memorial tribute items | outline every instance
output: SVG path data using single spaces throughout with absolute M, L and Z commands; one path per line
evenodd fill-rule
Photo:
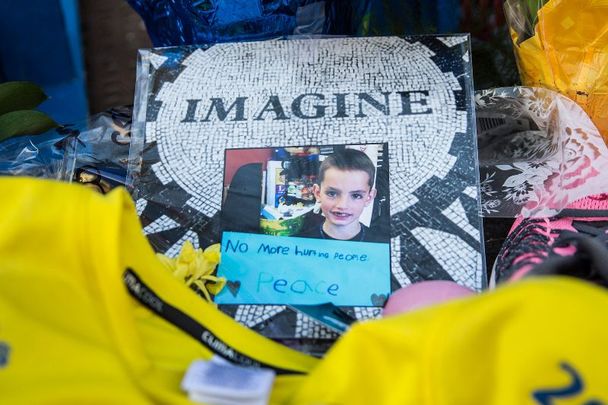
M 273 339 L 334 339 L 337 334 L 290 307 L 332 302 L 357 319 L 376 317 L 391 291 L 414 282 L 439 279 L 451 280 L 478 291 L 485 285 L 472 94 L 469 44 L 467 35 L 448 36 L 305 39 L 220 44 L 202 47 L 180 47 L 145 50 L 140 53 L 131 150 L 129 180 L 145 232 L 156 251 L 175 256 L 187 239 L 200 248 L 222 242 L 222 260 L 218 274 L 227 278 L 226 288 L 215 298 L 221 309 L 246 325 Z
M 124 190 L 116 189 L 105 196 L 84 187 L 45 180 L 22 178 L 1 178 L 0 191 L 12 197 L 0 200 L 0 281 L 0 346 L 1 398 L 7 403 L 155 403 L 190 404 L 189 398 L 224 400 L 240 396 L 238 402 L 260 399 L 268 390 L 269 370 L 275 374 L 268 404 L 336 403 L 431 404 L 442 398 L 446 404 L 511 404 L 552 397 L 598 404 L 608 396 L 605 374 L 608 353 L 603 344 L 608 338 L 605 316 L 608 296 L 603 288 L 569 277 L 540 277 L 513 283 L 479 295 L 384 319 L 356 323 L 339 340 L 323 361 L 289 349 L 245 328 L 201 298 L 163 268 L 144 237 L 132 201 Z M 185 370 L 208 359 L 208 378 L 192 385 Z M 222 380 L 248 373 L 252 384 L 229 384 Z M 229 361 L 231 370 L 221 367 Z

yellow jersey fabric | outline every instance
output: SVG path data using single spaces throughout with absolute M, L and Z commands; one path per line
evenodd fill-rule
M 475 404 L 596 405 L 608 403 L 608 293 L 599 287 L 573 279 L 555 277 L 521 281 L 475 297 L 455 301 L 421 310 L 356 325 L 342 337 L 305 381 L 293 398 L 294 403 L 311 404 L 431 404 L 454 405 Z
M 185 371 L 193 360 L 211 358 L 214 354 L 245 364 L 257 364 L 276 369 L 278 374 L 271 399 L 272 403 L 282 403 L 293 388 L 316 363 L 315 359 L 275 343 L 242 326 L 197 295 L 163 268 L 143 235 L 132 201 L 125 190 L 117 189 L 105 197 L 83 187 L 42 180 L 11 178 L 2 178 L 0 182 L 0 349 L 3 353 L 0 365 L 0 403 L 55 403 L 59 404 L 82 403 L 92 404 L 190 403 L 179 387 Z M 170 316 L 178 322 L 172 323 L 162 316 Z
M 338 341 L 321 361 L 275 343 L 240 325 L 205 301 L 164 269 L 143 235 L 133 204 L 126 191 L 117 189 L 105 197 L 80 186 L 35 179 L 3 178 L 0 182 L 0 404 L 54 403 L 59 404 L 133 404 L 148 403 L 177 404 L 190 402 L 179 384 L 191 361 L 219 356 L 240 364 L 273 368 L 277 374 L 269 402 L 275 404 L 490 404 L 591 405 L 608 404 L 608 294 L 604 289 L 573 279 L 555 277 L 516 282 L 487 293 L 396 316 L 356 324 Z

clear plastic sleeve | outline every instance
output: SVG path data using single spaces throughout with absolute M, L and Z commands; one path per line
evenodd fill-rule
M 64 176 L 64 180 L 77 182 L 94 189 L 102 193 L 106 193 L 116 186 L 126 186 L 129 152 L 132 108 L 126 107 L 116 107 L 90 117 L 86 123 L 67 140 L 65 150 L 66 170 Z
M 585 196 L 608 191 L 608 150 L 598 130 L 583 109 L 571 100 L 556 92 L 542 88 L 514 87 L 475 92 L 482 201 L 482 215 L 488 217 L 537 217 L 554 215 L 570 203 Z
M 338 334 L 291 307 L 332 302 L 357 320 L 377 316 L 389 293 L 402 286 L 427 279 L 449 279 L 479 291 L 485 284 L 472 83 L 468 35 L 449 36 L 297 39 L 141 50 L 138 67 L 133 130 L 128 178 L 146 235 L 157 251 L 174 257 L 188 239 L 198 248 L 221 242 L 222 258 L 218 274 L 227 278 L 226 288 L 214 298 L 222 310 L 262 334 L 311 351 L 308 339 L 332 341 Z M 362 177 L 376 182 L 362 184 L 359 191 L 370 212 L 326 211 L 318 191 L 324 188 L 320 166 L 329 159 L 341 159 L 346 154 L 359 155 Z M 353 241 L 331 239 L 325 225 L 334 214 L 336 222 L 354 218 L 361 224 Z

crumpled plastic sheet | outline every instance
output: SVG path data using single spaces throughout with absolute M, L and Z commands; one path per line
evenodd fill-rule
M 578 0 L 574 1 L 562 0 L 540 1 L 544 4 L 536 14 L 529 7 L 529 0 L 506 0 L 504 5 L 505 13 L 511 32 L 512 40 L 522 82 L 524 86 L 544 87 L 560 92 L 579 104 L 591 118 L 607 143 L 608 141 L 608 9 L 606 1 L 590 0 Z
M 0 175 L 27 176 L 79 182 L 105 193 L 119 185 L 125 185 L 130 143 L 131 107 L 117 107 L 93 116 L 84 122 L 65 125 L 36 136 L 25 136 L 12 138 L 0 143 Z
M 34 136 L 21 136 L 8 139 L 0 143 L 0 175 L 25 176 L 59 179 L 63 177 L 66 170 L 66 166 L 64 146 L 64 140 L 70 131 L 69 127 L 50 130 L 43 134 Z
M 63 180 L 78 182 L 105 194 L 115 187 L 121 185 L 126 185 L 127 168 L 129 163 L 129 153 L 132 107 L 116 107 L 94 116 L 89 121 L 87 127 L 69 139 L 65 146 L 65 152 L 66 170 L 63 176 Z
M 559 93 L 544 88 L 510 87 L 476 92 L 476 113 L 482 201 L 482 216 L 487 217 L 530 217 L 553 216 L 570 203 L 583 197 L 608 191 L 608 150 L 597 128 L 579 105 Z

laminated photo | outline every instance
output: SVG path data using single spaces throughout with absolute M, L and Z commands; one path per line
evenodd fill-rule
M 388 144 L 367 144 L 363 145 L 337 145 L 239 149 L 227 149 L 225 154 L 224 195 L 221 212 L 222 258 L 218 275 L 227 278 L 229 285 L 215 299 L 215 303 L 228 304 L 319 305 L 328 302 L 340 306 L 377 306 L 377 297 L 387 297 L 390 293 L 390 234 Z
M 273 339 L 334 339 L 337 333 L 293 307 L 331 303 L 358 320 L 377 317 L 390 292 L 410 284 L 426 280 L 451 280 L 478 291 L 486 285 L 479 194 L 479 172 L 476 149 L 469 36 L 465 35 L 441 36 L 297 39 L 217 44 L 212 46 L 161 48 L 140 51 L 128 179 L 146 235 L 156 251 L 175 257 L 187 239 L 201 249 L 214 243 L 222 244 L 222 260 L 217 273 L 227 279 L 226 287 L 214 298 L 220 309 L 247 326 Z

